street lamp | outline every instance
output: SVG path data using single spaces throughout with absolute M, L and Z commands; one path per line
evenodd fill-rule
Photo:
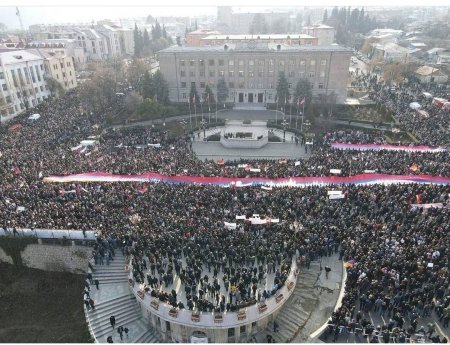
M 284 118 L 282 122 L 281 123 L 281 124 L 283 127 L 283 142 L 287 141 L 285 140 L 286 130 L 288 123 Z

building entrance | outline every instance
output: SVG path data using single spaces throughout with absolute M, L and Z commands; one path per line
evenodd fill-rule
M 239 103 L 243 103 L 244 101 L 244 94 L 243 93 L 239 93 L 238 99 Z
M 249 103 L 253 103 L 253 93 L 249 93 L 248 96 L 248 101 Z
M 258 103 L 263 103 L 264 94 L 262 93 L 258 93 Z

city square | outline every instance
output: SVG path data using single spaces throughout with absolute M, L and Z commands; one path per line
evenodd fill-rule
M 450 302 L 450 105 L 449 66 L 450 8 L 442 6 L 378 7 L 300 6 L 242 9 L 233 6 L 199 7 L 190 15 L 165 8 L 123 9 L 116 19 L 106 6 L 100 14 L 78 14 L 87 20 L 66 24 L 44 16 L 39 23 L 24 15 L 40 11 L 29 7 L 6 7 L 0 18 L 0 206 L 0 296 L 5 299 L 0 339 L 7 342 L 152 343 L 445 343 L 449 340 Z M 77 21 L 76 10 L 72 10 L 70 21 Z

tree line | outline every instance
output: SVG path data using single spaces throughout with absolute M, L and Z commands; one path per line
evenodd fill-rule
M 156 19 L 155 25 L 152 24 L 152 28 L 150 34 L 148 32 L 146 28 L 144 31 L 139 30 L 136 24 L 134 30 L 134 38 L 135 54 L 134 56 L 138 58 L 151 55 L 158 51 L 168 47 L 173 44 L 173 40 L 167 32 L 164 25 L 162 27 Z

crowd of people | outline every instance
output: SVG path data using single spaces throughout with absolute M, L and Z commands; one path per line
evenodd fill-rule
M 245 160 L 220 164 L 195 158 L 188 137 L 170 139 L 166 133 L 153 128 L 103 129 L 104 119 L 122 105 L 117 102 L 97 115 L 84 111 L 76 92 L 70 92 L 62 98 L 40 107 L 41 118 L 33 123 L 20 119 L 23 127 L 12 131 L 10 126 L 1 128 L 0 149 L 1 160 L 0 213 L 4 228 L 37 228 L 94 230 L 99 232 L 93 258 L 99 263 L 112 259 L 116 248 L 133 257 L 133 275 L 137 281 L 145 284 L 152 295 L 176 308 L 209 311 L 232 311 L 271 297 L 285 284 L 293 259 L 300 257 L 303 263 L 338 252 L 341 259 L 352 263 L 347 269 L 346 291 L 342 307 L 331 316 L 336 329 L 360 324 L 368 338 L 384 332 L 409 335 L 417 331 L 417 319 L 436 314 L 444 328 L 448 327 L 450 314 L 449 271 L 450 267 L 449 236 L 450 214 L 448 210 L 450 185 L 394 185 L 340 186 L 345 198 L 331 201 L 326 192 L 334 187 L 274 188 L 270 191 L 255 187 L 238 188 L 192 185 L 173 185 L 162 183 L 67 183 L 55 184 L 43 182 L 45 176 L 101 171 L 117 174 L 136 174 L 151 171 L 174 175 L 246 177 L 330 176 L 330 169 L 341 169 L 340 176 L 351 176 L 369 170 L 389 174 L 422 174 L 450 176 L 449 151 L 420 153 L 397 151 L 367 151 L 337 150 L 329 145 L 335 141 L 350 143 L 384 143 L 382 136 L 356 131 L 340 131 L 326 134 L 315 143 L 312 155 L 296 164 L 294 160 Z M 419 97 L 417 91 L 400 89 L 396 93 L 374 84 L 372 97 L 394 110 L 404 129 L 414 131 L 424 145 L 448 145 L 448 124 L 439 111 L 430 111 L 430 120 L 412 117 L 405 105 Z M 280 218 L 280 223 L 255 226 L 242 221 L 235 229 L 225 227 L 225 222 L 236 222 L 236 215 Z M 378 331 L 368 316 L 370 312 L 384 313 L 394 321 Z M 424 209 L 410 207 L 419 201 L 423 203 L 440 203 L 438 208 Z M 89 148 L 78 147 L 80 142 L 94 136 L 97 143 Z M 186 306 L 173 285 L 178 278 L 181 282 Z M 87 306 L 94 308 L 86 294 Z M 259 168 L 260 172 L 251 172 L 249 168 Z

